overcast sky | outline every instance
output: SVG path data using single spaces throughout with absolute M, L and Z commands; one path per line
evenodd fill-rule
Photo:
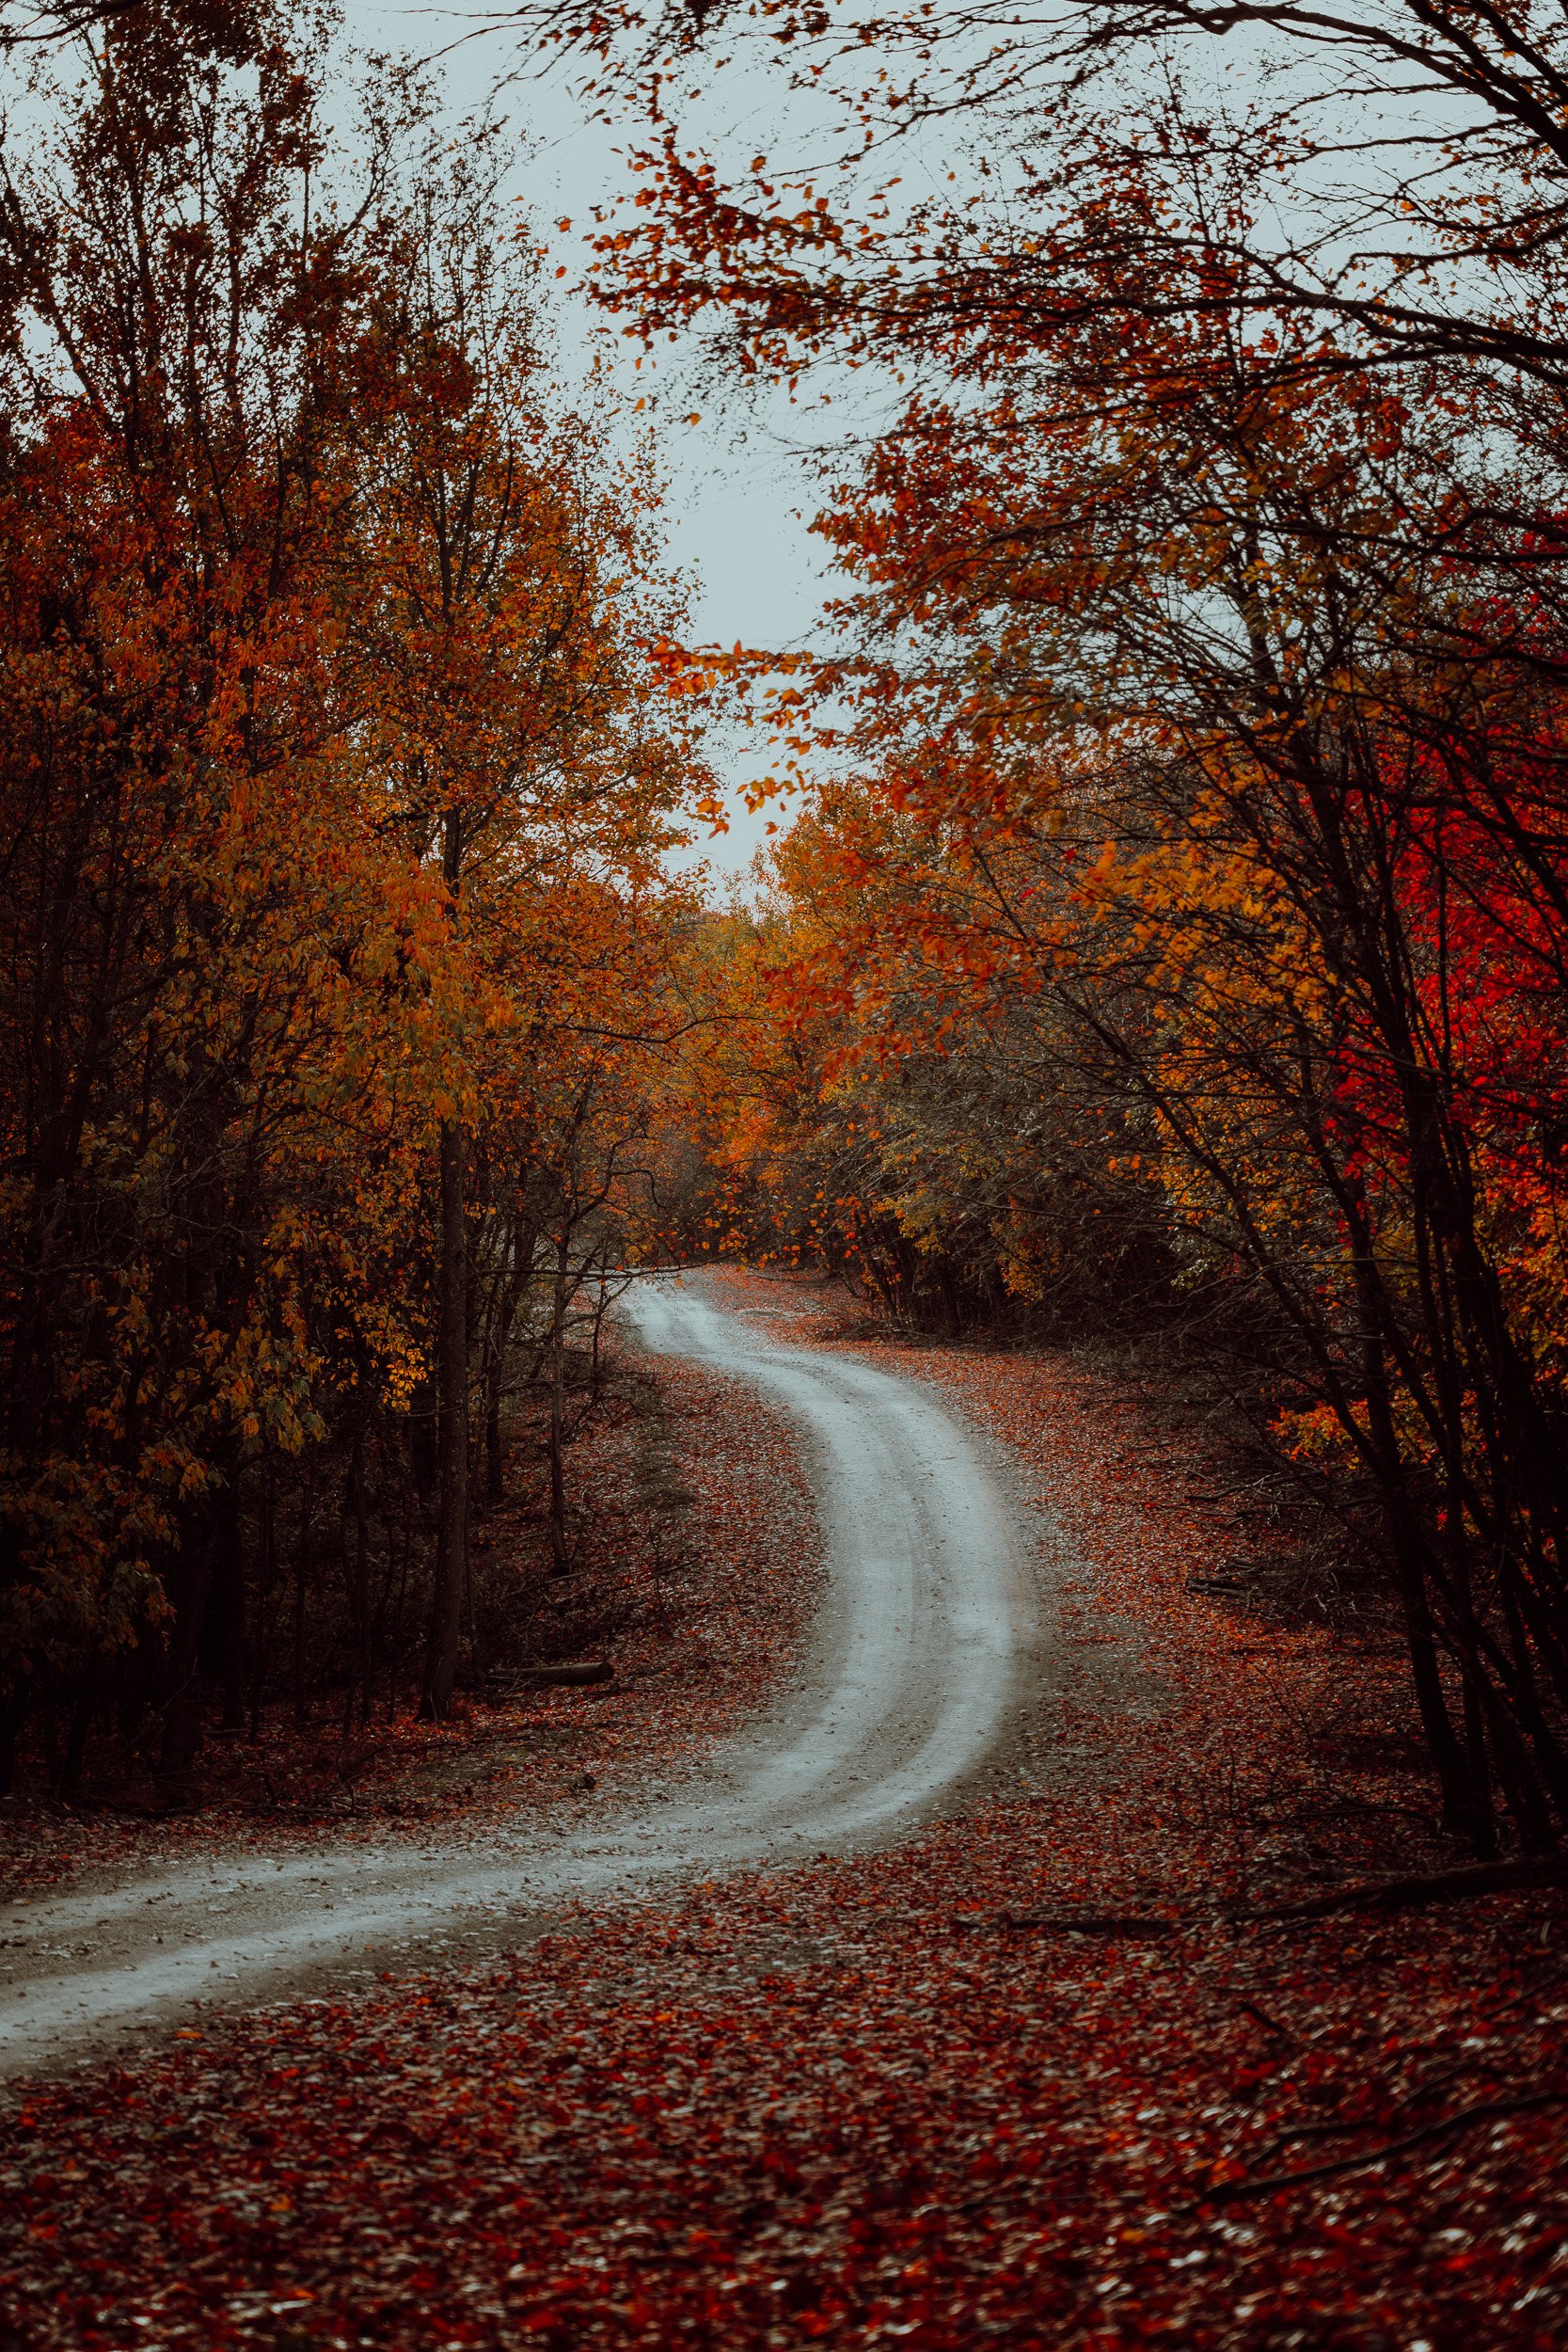
M 632 398 L 653 392 L 660 463 L 669 484 L 666 517 L 673 560 L 698 580 L 692 631 L 699 641 L 788 648 L 810 637 L 823 595 L 819 550 L 797 515 L 814 502 L 810 472 L 784 442 L 792 419 L 785 409 L 770 421 L 695 400 L 670 362 L 646 363 L 633 378 L 633 345 L 616 345 L 613 363 Z M 586 253 L 577 229 L 628 183 L 629 175 L 614 152 L 616 135 L 589 120 L 562 76 L 516 81 L 504 99 L 520 130 L 516 193 L 542 231 L 569 217 L 575 231 L 558 242 L 572 277 L 580 272 Z M 428 56 L 460 35 L 466 19 L 457 12 L 377 8 L 363 0 L 345 0 L 346 29 L 356 45 Z M 518 61 L 515 47 L 502 29 L 451 49 L 439 68 L 454 118 L 482 107 L 494 83 Z M 721 872 L 743 869 L 762 838 L 766 818 L 750 817 L 736 802 L 728 836 L 705 844 L 704 853 Z M 715 763 L 735 788 L 768 766 L 766 744 L 736 735 L 714 741 Z M 561 310 L 563 373 L 584 364 L 594 324 L 587 304 L 567 295 Z M 684 417 L 700 405 L 704 421 L 691 428 Z

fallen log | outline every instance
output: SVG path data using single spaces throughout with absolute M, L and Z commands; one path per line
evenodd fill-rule
M 1558 1853 L 1455 1867 L 1449 1870 L 1355 1884 L 1284 1904 L 1227 1914 L 1234 1920 L 1261 1922 L 1309 1919 L 1349 1910 L 1379 1911 L 1418 1907 L 1431 1902 L 1481 1898 L 1488 1894 L 1568 1883 L 1568 1853 Z
M 1061 1910 L 1001 1914 L 990 1925 L 1006 1930 L 1111 1935 L 1162 1935 L 1201 1925 L 1267 1925 L 1307 1921 L 1348 1911 L 1392 1911 L 1445 1901 L 1482 1899 L 1489 1894 L 1568 1884 L 1568 1852 L 1481 1864 L 1386 1881 L 1364 1882 L 1280 1904 L 1242 1908 L 1215 1907 L 1172 1915 L 1144 1915 Z
M 1040 1932 L 1105 1935 L 1157 1935 L 1174 1932 L 1183 1920 L 1159 1915 L 1055 1912 L 1003 1914 L 993 1924 L 1008 1930 L 1028 1930 Z
M 1379 2166 L 1418 2147 L 1456 2137 L 1475 2126 L 1568 2104 L 1568 2091 L 1555 2090 L 1514 2098 L 1487 2101 L 1410 2131 L 1390 2141 L 1293 2171 L 1214 2183 L 1197 2192 L 1196 2208 L 1206 2204 L 1227 2204 L 1248 2199 L 1277 2194 Z
M 612 1662 L 599 1659 L 528 1667 L 520 1670 L 517 1688 L 550 1686 L 579 1687 L 599 1684 L 612 1679 L 614 1672 Z

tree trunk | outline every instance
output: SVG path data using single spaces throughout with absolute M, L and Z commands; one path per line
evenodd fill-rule
M 1469 1761 L 1452 1725 L 1444 1692 L 1428 1594 L 1420 1564 L 1419 1546 L 1409 1531 L 1402 1503 L 1385 1497 L 1386 1514 L 1405 1628 L 1406 1644 L 1418 1708 L 1442 1794 L 1444 1826 L 1450 1834 L 1464 1837 L 1485 1859 L 1495 1836 L 1488 1809 L 1474 1787 Z
M 566 1537 L 563 1453 L 564 1415 L 564 1349 L 569 1242 L 564 1239 L 558 1245 L 554 1286 L 552 1330 L 553 1355 L 548 1450 L 550 1481 L 550 1535 L 553 1572 L 559 1576 L 568 1574 L 571 1564 Z
M 1364 1238 L 1353 1260 L 1361 1311 L 1364 1391 L 1379 1494 L 1402 1610 L 1415 1696 L 1440 1788 L 1445 1830 L 1466 1838 L 1483 1858 L 1495 1835 L 1488 1804 L 1474 1785 L 1470 1761 L 1453 1727 L 1444 1691 L 1420 1532 L 1409 1497 L 1388 1382 L 1384 1333 L 1387 1311 L 1368 1241 Z
M 501 1289 L 490 1335 L 485 1375 L 485 1492 L 487 1504 L 497 1506 L 505 1501 L 504 1462 L 501 1435 L 501 1407 L 511 1335 L 524 1279 L 515 1269 Z
M 446 1123 L 440 1136 L 441 1248 L 438 1296 L 437 1387 L 438 1391 L 438 1505 L 435 1573 L 421 1708 L 424 1719 L 442 1722 L 450 1712 L 455 1674 L 467 1561 L 468 1462 L 467 1252 L 466 1200 L 466 1136 L 458 1124 Z
M 308 1718 L 306 1680 L 306 1629 L 308 1569 L 311 1555 L 306 1551 L 306 1534 L 302 1531 L 300 1547 L 295 1556 L 293 1581 L 293 1705 L 296 1727 L 304 1729 Z
M 232 1480 L 218 1498 L 215 1514 L 214 1589 L 213 1597 L 216 1617 L 222 1694 L 222 1729 L 232 1734 L 244 1730 L 246 1719 L 246 1593 L 238 1492 Z
M 370 1591 L 369 1534 L 366 1488 L 364 1408 L 362 1403 L 356 1427 L 351 1477 L 351 1494 L 355 1538 L 355 1584 L 358 1623 L 359 1721 L 363 1727 L 371 1724 L 373 1707 L 373 1627 Z
M 96 1654 L 89 1656 L 84 1667 L 68 1735 L 60 1780 L 59 1794 L 68 1802 L 74 1801 L 79 1792 L 96 1699 L 99 1661 Z
M 165 1804 L 177 1805 L 188 1802 L 193 1792 L 195 1760 L 200 1745 L 200 1642 L 216 1532 L 210 1512 L 203 1511 L 194 1523 L 187 1521 L 181 1549 L 170 1562 L 164 1584 L 173 1610 L 166 1654 L 163 1682 L 162 1732 L 157 1777 Z
M 272 1470 L 264 1461 L 261 1472 L 260 1517 L 260 1543 L 254 1629 L 249 1660 L 249 1738 L 253 1744 L 259 1740 L 271 1648 L 272 1616 L 271 1608 L 277 1573 L 277 1527 Z
M 0 1692 L 0 1795 L 9 1794 L 14 1782 L 16 1743 L 25 1709 L 27 1684 L 19 1668 L 13 1669 L 15 1677 Z

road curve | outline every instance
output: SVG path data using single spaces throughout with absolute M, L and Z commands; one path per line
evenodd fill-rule
M 651 1351 L 693 1359 L 751 1382 L 793 1419 L 806 1448 L 825 1544 L 830 1584 L 809 1660 L 774 1708 L 678 1796 L 581 1835 L 528 1825 L 459 1851 L 400 1843 L 185 1865 L 0 1912 L 0 2074 L 36 2074 L 190 2017 L 192 2003 L 261 2003 L 388 1959 L 521 1940 L 565 1900 L 643 1894 L 663 1881 L 883 1841 L 939 1805 L 996 1746 L 1020 1696 L 1037 1630 L 1023 1531 L 976 1438 L 921 1386 L 825 1350 L 770 1346 L 759 1320 L 715 1307 L 699 1279 L 640 1281 L 623 1304 Z

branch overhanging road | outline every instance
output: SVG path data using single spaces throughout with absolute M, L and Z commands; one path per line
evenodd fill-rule
M 263 1854 L 146 1871 L 97 1891 L 68 1893 L 0 1914 L 0 2074 L 33 2074 L 191 2018 L 193 2004 L 277 2000 L 358 1968 L 368 1954 L 409 1962 L 475 1937 L 493 1947 L 531 1935 L 562 1902 L 643 1895 L 662 1883 L 882 1842 L 931 1811 L 999 1747 L 1033 1678 L 1027 1667 L 1040 1633 L 1027 1532 L 978 1438 L 918 1384 L 822 1349 L 770 1346 L 751 1320 L 711 1305 L 697 1283 L 661 1279 L 639 1282 L 621 1303 L 653 1353 L 689 1358 L 751 1383 L 792 1417 L 803 1441 L 824 1538 L 830 1585 L 810 1655 L 767 1716 L 679 1795 L 578 1835 L 529 1823 L 458 1851 L 401 1843 Z

